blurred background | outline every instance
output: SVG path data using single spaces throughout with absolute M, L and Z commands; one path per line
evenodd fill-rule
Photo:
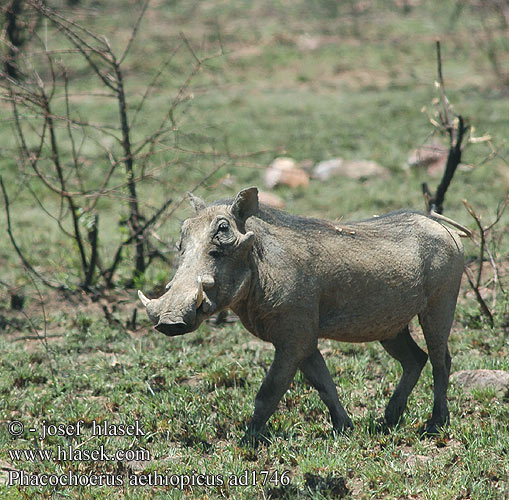
M 11 0 L 2 7 L 4 76 L 2 80 L 1 169 L 10 205 L 13 232 L 32 265 L 58 285 L 100 287 L 163 280 L 150 264 L 154 261 L 172 263 L 172 248 L 182 219 L 189 213 L 181 208 L 184 194 L 192 190 L 207 200 L 232 196 L 242 186 L 259 185 L 263 201 L 304 215 L 337 218 L 363 217 L 401 207 L 424 208 L 420 190 L 421 181 L 437 185 L 444 170 L 449 142 L 447 130 L 440 124 L 436 40 L 440 38 L 445 91 L 451 106 L 451 124 L 461 114 L 469 128 L 463 142 L 462 167 L 457 172 L 446 211 L 460 220 L 469 220 L 460 200 L 465 197 L 480 210 L 493 211 L 508 189 L 507 138 L 509 128 L 508 77 L 508 6 L 503 0 L 436 1 L 374 0 L 340 2 L 329 0 L 285 1 L 102 1 Z M 11 243 L 4 238 L 1 250 L 9 284 L 21 279 Z

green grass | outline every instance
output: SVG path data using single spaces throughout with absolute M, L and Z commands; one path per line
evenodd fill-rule
M 0 462 L 4 479 L 10 466 L 31 473 L 119 474 L 125 486 L 20 488 L 0 486 L 0 498 L 116 498 L 329 498 L 343 478 L 352 498 L 501 499 L 509 496 L 508 398 L 490 390 L 467 392 L 453 383 L 449 390 L 451 425 L 439 438 L 420 439 L 417 428 L 431 415 L 432 377 L 429 363 L 410 399 L 404 422 L 387 436 L 373 432 L 401 372 L 379 345 L 321 342 L 320 347 L 356 429 L 347 436 L 332 437 L 327 412 L 316 393 L 299 374 L 269 424 L 271 443 L 254 450 L 239 445 L 253 407 L 254 398 L 272 358 L 272 348 L 249 335 L 238 322 L 221 327 L 205 324 L 195 333 L 169 340 L 153 330 L 140 307 L 136 329 L 126 326 L 138 306 L 135 291 L 122 289 L 132 272 L 132 250 L 126 250 L 116 287 L 97 302 L 75 290 L 65 296 L 40 288 L 45 308 L 5 235 L 6 223 L 2 216 L 0 320 Z M 355 219 L 403 207 L 422 208 L 421 182 L 438 185 L 425 171 L 409 171 L 404 167 L 410 151 L 424 142 L 433 129 L 423 108 L 429 112 L 436 94 L 435 36 L 441 36 L 446 91 L 455 108 L 475 126 L 475 136 L 491 134 L 495 156 L 488 143 L 468 144 L 462 160 L 471 167 L 458 170 L 447 195 L 445 214 L 475 229 L 460 200 L 465 197 L 488 223 L 509 187 L 508 163 L 509 102 L 491 67 L 483 44 L 481 18 L 466 8 L 453 19 L 455 6 L 448 2 L 419 2 L 406 14 L 389 1 L 346 3 L 317 0 L 297 2 L 194 2 L 169 1 L 151 2 L 124 69 L 131 116 L 147 85 L 179 41 L 182 30 L 199 56 L 218 52 L 221 40 L 224 54 L 207 62 L 191 84 L 192 99 L 176 108 L 177 132 L 169 132 L 160 143 L 162 151 L 146 162 L 151 175 L 139 185 L 140 205 L 148 218 L 168 196 L 177 201 L 230 152 L 235 156 L 197 190 L 207 200 L 234 195 L 242 186 L 263 185 L 263 168 L 278 154 L 315 162 L 335 157 L 374 160 L 391 170 L 390 177 L 362 182 L 337 177 L 324 184 L 313 180 L 307 189 L 276 188 L 289 212 L 318 217 Z M 0 169 L 10 195 L 14 231 L 19 244 L 39 271 L 76 290 L 80 278 L 77 248 L 33 200 L 28 186 L 39 196 L 45 209 L 56 215 L 60 204 L 27 170 L 20 172 L 15 160 L 17 152 L 8 103 L 2 102 Z M 465 281 L 450 342 L 454 370 L 483 368 L 509 370 L 506 296 L 499 291 L 493 329 L 486 324 Z M 115 1 L 102 4 L 83 0 L 81 8 L 61 10 L 97 33 L 106 34 L 115 50 L 121 51 L 137 15 L 138 4 Z M 132 141 L 139 141 L 155 129 L 195 61 L 183 46 L 163 72 L 137 121 Z M 107 451 L 142 447 L 150 452 L 151 461 L 83 462 L 12 461 L 8 450 L 37 447 L 51 450 L 72 443 L 88 450 L 104 445 Z M 101 257 L 106 263 L 127 230 L 118 220 L 127 216 L 125 190 L 119 188 L 99 202 Z M 104 145 L 120 156 L 118 145 L 106 135 L 90 131 L 82 149 L 86 185 L 92 188 L 103 178 L 109 163 Z M 117 102 L 102 96 L 76 95 L 71 99 L 73 113 L 96 123 L 117 125 Z M 129 475 L 155 473 L 172 476 L 207 474 L 211 480 L 225 484 L 208 487 L 128 486 Z M 62 55 L 75 94 L 101 90 L 79 57 Z M 92 422 L 140 422 L 146 434 L 137 438 L 91 436 Z M 73 423 L 85 420 L 83 435 L 76 438 L 56 436 L 42 440 L 27 429 L 47 423 Z M 173 272 L 171 266 L 157 260 L 135 283 L 149 292 L 159 293 Z M 507 284 L 508 214 L 504 215 L 489 246 L 499 255 L 501 279 Z M 183 204 L 156 231 L 171 246 L 189 209 Z M 27 297 L 23 312 L 8 308 L 13 289 Z M 21 420 L 26 430 L 16 439 L 8 434 L 7 422 Z M 52 49 L 68 46 L 48 25 L 47 42 Z M 63 127 L 58 132 L 66 162 L 72 157 Z M 478 254 L 478 247 L 466 241 L 466 257 L 471 262 Z M 228 484 L 232 475 L 243 479 L 247 470 L 248 485 Z M 206 154 L 171 150 L 177 135 L 181 147 Z M 65 102 L 59 97 L 54 109 L 62 113 Z M 111 184 L 124 183 L 121 169 Z M 36 330 L 48 343 L 36 339 Z
M 26 431 L 19 439 L 12 439 L 3 424 L 0 433 L 5 461 L 8 449 L 34 448 L 35 442 L 47 449 L 85 441 L 83 448 L 94 449 L 103 444 L 108 452 L 129 448 L 144 448 L 151 453 L 150 463 L 88 463 L 8 462 L 20 469 L 34 473 L 62 473 L 70 469 L 79 474 L 118 473 L 125 479 L 133 473 L 185 474 L 198 473 L 227 477 L 253 471 L 290 471 L 291 485 L 305 495 L 305 473 L 343 476 L 354 498 L 390 497 L 457 498 L 458 494 L 475 498 L 501 498 L 507 493 L 508 439 L 505 425 L 509 416 L 506 402 L 488 390 L 469 394 L 453 384 L 450 389 L 451 427 L 439 438 L 421 440 L 417 430 L 430 413 L 432 387 L 431 370 L 428 364 L 410 401 L 404 424 L 386 436 L 371 431 L 400 375 L 397 366 L 377 344 L 355 345 L 326 342 L 320 343 L 341 398 L 357 426 L 349 436 L 332 437 L 327 414 L 316 393 L 299 374 L 270 423 L 272 443 L 255 451 L 239 446 L 255 394 L 271 358 L 271 350 L 260 341 L 255 341 L 237 324 L 223 328 L 200 327 L 199 332 L 169 340 L 152 331 L 146 321 L 136 333 L 108 325 L 104 320 L 70 312 L 59 317 L 63 337 L 51 342 L 49 354 L 34 340 L 21 352 L 18 343 L 2 339 L 1 411 L 9 420 L 20 419 L 26 427 L 41 428 L 42 423 L 73 423 L 85 419 L 84 435 L 77 438 L 51 437 L 42 442 Z M 466 328 L 459 323 L 450 340 L 455 370 L 482 367 L 508 370 L 507 345 L 500 332 Z M 91 437 L 91 420 L 128 423 L 139 420 L 146 435 L 137 438 Z M 185 494 L 195 498 L 224 495 L 250 499 L 267 493 L 270 485 L 251 485 L 247 487 L 195 488 Z M 119 488 L 84 488 L 42 489 L 58 498 L 110 498 Z M 121 491 L 128 498 L 180 498 L 176 487 L 125 487 Z M 4 498 L 15 498 L 16 488 L 2 488 Z M 23 489 L 29 495 L 37 495 L 39 489 Z M 50 359 L 56 371 L 51 374 Z

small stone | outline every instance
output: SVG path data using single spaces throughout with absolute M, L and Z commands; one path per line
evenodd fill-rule
M 374 161 L 368 160 L 356 160 L 346 161 L 341 158 L 336 158 L 330 160 L 319 162 L 315 167 L 314 172 L 314 176 L 321 181 L 326 181 L 335 176 L 341 176 L 359 180 L 366 179 L 375 176 L 387 176 L 389 171 Z
M 509 372 L 502 370 L 476 369 L 478 370 L 464 370 L 456 372 L 451 375 L 451 379 L 456 383 L 460 385 L 467 390 L 490 388 L 504 392 L 509 390 Z
M 336 158 L 334 159 L 322 161 L 317 164 L 314 169 L 314 177 L 323 182 L 328 180 L 332 177 L 341 174 L 341 168 L 343 164 L 343 158 Z
M 423 145 L 412 152 L 407 161 L 408 165 L 411 167 L 426 168 L 428 173 L 431 175 L 440 175 L 445 168 L 447 162 L 448 150 L 443 145 L 435 141 Z
M 307 187 L 309 184 L 309 175 L 303 170 L 297 167 L 295 161 L 291 158 L 285 157 L 281 157 L 275 159 L 267 169 L 265 172 L 264 181 L 267 188 L 272 189 L 278 185 L 286 185 L 293 188 L 300 187 Z

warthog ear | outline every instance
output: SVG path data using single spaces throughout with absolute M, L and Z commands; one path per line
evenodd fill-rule
M 258 189 L 255 187 L 250 187 L 239 192 L 236 197 L 230 209 L 232 214 L 243 223 L 246 219 L 252 215 L 256 214 L 259 208 L 258 195 Z
M 188 191 L 187 196 L 191 204 L 197 213 L 206 208 L 206 203 L 200 198 L 196 196 L 189 192 Z

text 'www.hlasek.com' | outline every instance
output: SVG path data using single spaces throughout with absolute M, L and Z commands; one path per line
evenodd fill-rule
M 196 487 L 247 486 L 289 486 L 291 479 L 288 471 L 280 472 L 276 470 L 244 471 L 234 474 L 219 474 L 201 473 L 196 471 L 173 473 L 169 470 L 145 472 L 134 472 L 124 465 L 119 468 L 119 464 L 141 464 L 141 470 L 145 470 L 144 463 L 148 467 L 153 461 L 150 451 L 140 446 L 134 447 L 136 440 L 145 437 L 145 431 L 138 419 L 128 424 L 114 424 L 105 420 L 101 422 L 80 420 L 73 423 L 55 424 L 44 421 L 39 429 L 32 427 L 26 429 L 24 424 L 18 420 L 8 422 L 7 429 L 13 438 L 33 443 L 32 447 L 14 447 L 6 451 L 12 467 L 7 468 L 7 476 L 4 482 L 7 486 L 34 487 L 53 487 L 104 486 L 108 487 L 135 486 L 159 486 L 176 488 L 181 490 Z M 66 469 L 65 464 L 82 462 L 87 463 L 94 462 L 103 463 L 103 468 L 108 472 L 102 472 L 95 467 L 93 472 L 86 473 L 79 467 Z M 94 446 L 94 441 L 101 439 L 107 443 L 112 438 L 129 438 L 129 447 L 113 449 L 104 443 Z M 23 464 L 35 466 L 42 463 L 60 465 L 55 471 L 47 472 L 21 470 Z M 58 438 L 66 440 L 65 444 L 54 443 Z

